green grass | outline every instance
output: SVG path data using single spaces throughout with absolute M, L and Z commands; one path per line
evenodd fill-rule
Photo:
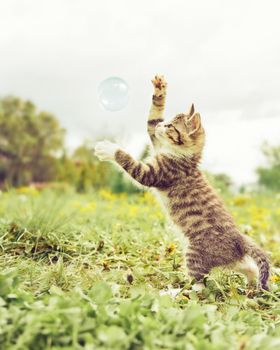
M 143 193 L 132 195 L 115 195 L 105 190 L 87 195 L 46 191 L 41 193 L 24 188 L 0 194 L 0 349 L 36 350 L 45 349 L 145 349 L 202 349 L 250 350 L 280 349 L 280 279 L 277 271 L 280 265 L 279 241 L 280 233 L 280 198 L 274 195 L 227 196 L 226 201 L 242 230 L 251 236 L 270 253 L 274 268 L 271 284 L 271 293 L 248 293 L 243 276 L 223 270 L 214 271 L 205 281 L 206 287 L 202 294 L 192 291 L 192 282 L 186 277 L 182 254 L 182 245 L 165 224 L 164 217 L 157 204 L 149 194 Z M 175 300 L 160 292 L 172 288 L 182 288 Z

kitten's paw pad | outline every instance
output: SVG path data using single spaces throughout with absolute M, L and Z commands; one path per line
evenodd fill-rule
M 94 152 L 98 159 L 102 161 L 107 161 L 114 160 L 116 151 L 120 149 L 120 148 L 117 144 L 104 140 L 106 141 L 101 141 L 96 144 L 94 148 Z
M 166 92 L 167 84 L 167 83 L 163 75 L 156 75 L 152 82 L 154 86 L 154 94 L 157 96 L 159 96 L 165 93 Z

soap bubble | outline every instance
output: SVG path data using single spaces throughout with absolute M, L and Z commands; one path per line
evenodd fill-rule
M 100 103 L 106 110 L 111 111 L 118 111 L 122 109 L 127 105 L 129 98 L 129 89 L 127 83 L 122 79 L 118 77 L 111 77 L 106 79 L 101 82 L 98 88 L 99 98 Z

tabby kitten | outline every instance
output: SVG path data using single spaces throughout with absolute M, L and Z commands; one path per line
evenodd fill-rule
M 142 185 L 156 189 L 172 221 L 188 240 L 186 259 L 189 275 L 198 282 L 202 281 L 205 275 L 209 273 L 212 268 L 220 266 L 229 267 L 246 275 L 249 283 L 253 283 L 257 279 L 260 288 L 268 290 L 268 282 L 270 266 L 268 258 L 263 251 L 237 228 L 230 213 L 226 210 L 221 200 L 206 180 L 199 169 L 199 163 L 204 145 L 205 133 L 199 113 L 195 112 L 193 104 L 188 113 L 177 114 L 170 122 L 165 122 L 163 118 L 167 85 L 163 76 L 156 76 L 153 81 L 154 91 L 150 113 L 148 120 L 148 132 L 154 147 L 155 155 L 151 161 L 145 163 L 136 160 L 117 145 L 107 141 L 96 143 L 95 152 L 100 160 L 112 160 L 122 167 L 130 176 Z

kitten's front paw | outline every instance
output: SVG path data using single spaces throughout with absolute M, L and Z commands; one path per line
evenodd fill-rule
M 105 141 L 101 141 L 96 144 L 94 149 L 95 153 L 99 160 L 104 161 L 110 161 L 115 159 L 115 152 L 121 148 L 116 144 L 106 140 Z
M 156 75 L 152 82 L 154 86 L 154 95 L 159 96 L 160 96 L 166 93 L 167 83 L 163 75 Z

